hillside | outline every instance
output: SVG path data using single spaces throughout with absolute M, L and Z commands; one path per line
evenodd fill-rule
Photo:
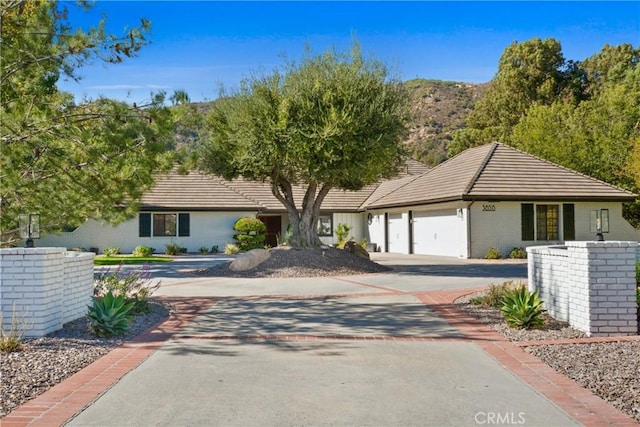
M 450 141 L 452 132 L 463 127 L 467 116 L 476 101 L 485 91 L 487 84 L 474 84 L 437 80 L 415 79 L 404 82 L 410 94 L 411 112 L 411 118 L 409 124 L 410 133 L 406 143 L 411 157 L 428 165 L 433 166 L 446 159 L 446 144 Z M 177 145 L 188 145 L 194 142 L 201 133 L 199 129 L 194 130 L 190 126 L 176 129 L 176 137 Z M 211 103 L 192 103 L 192 107 L 200 114 L 206 114 Z M 198 125 L 193 124 L 197 129 Z
M 464 127 L 466 118 L 476 102 L 485 92 L 487 84 L 474 84 L 437 80 L 415 79 L 405 82 L 410 93 L 412 118 L 409 125 L 410 133 L 406 143 L 412 158 L 431 166 L 435 165 L 446 159 L 446 148 L 453 131 Z

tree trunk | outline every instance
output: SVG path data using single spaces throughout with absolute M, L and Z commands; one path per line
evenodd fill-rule
M 310 248 L 319 247 L 322 243 L 318 236 L 317 227 L 321 205 L 331 187 L 327 185 L 323 185 L 318 192 L 318 185 L 314 183 L 309 184 L 304 197 L 301 212 L 296 206 L 292 191 L 292 187 L 290 183 L 284 179 L 272 180 L 272 192 L 277 199 L 284 205 L 287 211 L 289 219 L 290 227 L 288 231 L 289 235 L 287 243 L 293 247 Z

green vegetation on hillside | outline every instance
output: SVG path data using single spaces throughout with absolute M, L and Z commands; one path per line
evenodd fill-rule
M 434 166 L 447 159 L 447 147 L 452 138 L 453 132 L 464 127 L 466 122 L 466 117 L 486 90 L 486 84 L 475 84 L 437 80 L 415 79 L 405 82 L 404 84 L 409 93 L 411 115 L 409 123 L 409 135 L 405 142 L 411 157 L 430 166 Z

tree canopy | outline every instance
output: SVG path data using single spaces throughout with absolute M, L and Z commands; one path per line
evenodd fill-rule
M 618 46 L 605 45 L 601 51 L 582 61 L 565 60 L 561 51 L 560 43 L 552 39 L 534 39 L 510 45 L 502 55 L 497 73 L 484 97 L 476 105 L 467 120 L 467 128 L 456 133 L 449 147 L 449 156 L 467 148 L 495 141 L 503 142 L 525 151 L 636 193 L 640 192 L 638 145 L 640 137 L 640 49 L 626 43 Z M 625 215 L 636 227 L 640 226 L 640 204 L 625 206 Z
M 114 221 L 123 220 L 135 212 L 137 202 L 144 191 L 150 187 L 154 172 L 169 165 L 168 149 L 172 142 L 172 125 L 171 112 L 163 106 L 163 94 L 152 95 L 150 100 L 137 106 L 102 98 L 76 104 L 71 94 L 60 91 L 56 85 L 60 78 L 78 78 L 78 69 L 93 61 L 117 63 L 136 54 L 147 42 L 146 37 L 151 25 L 146 20 L 118 35 L 106 34 L 104 20 L 88 30 L 71 28 L 67 20 L 67 9 L 52 1 L 32 1 L 2 0 L 0 7 L 1 28 L 0 103 L 1 124 L 0 177 L 0 227 L 2 244 L 13 244 L 17 238 L 18 214 L 37 213 L 41 215 L 41 229 L 52 231 L 79 225 L 89 217 Z M 77 6 L 88 7 L 83 1 Z
M 291 225 L 291 245 L 309 247 L 320 245 L 316 227 L 322 202 L 330 189 L 357 190 L 377 181 L 395 175 L 402 162 L 404 153 L 401 142 L 406 133 L 407 95 L 401 83 L 390 77 L 385 65 L 373 59 L 365 59 L 356 44 L 348 54 L 329 51 L 314 57 L 309 51 L 299 63 L 291 62 L 280 72 L 248 78 L 236 92 L 217 101 L 206 120 L 208 135 L 199 147 L 199 165 L 201 169 L 230 179 L 241 177 L 270 183 L 274 196 L 286 207 Z M 293 192 L 294 185 L 304 185 L 306 189 L 302 205 L 297 207 Z

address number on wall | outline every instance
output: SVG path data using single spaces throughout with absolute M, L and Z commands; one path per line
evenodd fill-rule
M 485 212 L 495 212 L 496 210 L 496 206 L 492 204 L 486 204 L 482 205 L 482 211 Z

